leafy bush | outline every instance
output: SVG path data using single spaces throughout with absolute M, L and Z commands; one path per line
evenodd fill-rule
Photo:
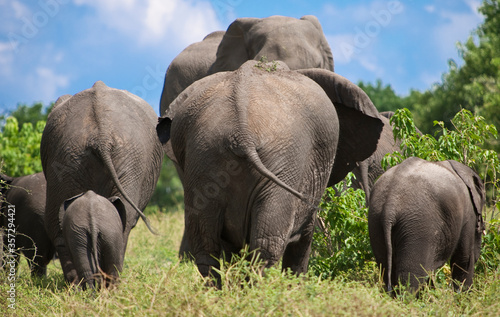
M 157 207 L 154 209 L 164 212 L 170 210 L 175 210 L 178 206 L 183 204 L 183 187 L 172 161 L 165 156 L 156 188 L 151 198 L 149 205 Z
M 354 174 L 350 173 L 346 179 L 346 183 L 340 182 L 332 188 L 327 188 L 318 212 L 318 219 L 320 230 L 317 230 L 314 235 L 312 249 L 313 251 L 310 260 L 310 268 L 315 274 L 327 277 L 334 277 L 340 272 L 347 272 L 351 270 L 360 270 L 365 266 L 366 262 L 374 260 L 369 241 L 367 217 L 368 210 L 365 203 L 365 195 L 364 191 L 351 189 L 351 180 Z
M 2 170 L 7 175 L 15 177 L 36 173 L 42 171 L 40 156 L 40 144 L 43 131 L 45 125 L 45 121 L 38 121 L 34 128 L 32 123 L 24 123 L 21 129 L 19 129 L 16 117 L 8 117 L 2 132 L 0 132 L 0 159 L 3 165 Z

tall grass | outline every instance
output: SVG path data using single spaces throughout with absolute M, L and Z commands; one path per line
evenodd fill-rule
M 94 293 L 65 285 L 59 263 L 54 261 L 49 265 L 47 278 L 33 281 L 29 276 L 29 270 L 23 259 L 16 282 L 16 310 L 9 309 L 7 299 L 8 284 L 5 273 L 0 276 L 0 315 L 13 316 L 316 316 L 422 316 L 426 315 L 445 316 L 497 316 L 500 311 L 500 269 L 486 270 L 476 276 L 472 292 L 455 294 L 445 278 L 440 277 L 441 272 L 436 272 L 434 288 L 426 288 L 418 299 L 404 295 L 394 300 L 383 293 L 376 266 L 370 262 L 362 271 L 339 274 L 333 279 L 323 279 L 311 273 L 298 277 L 274 268 L 268 269 L 263 276 L 257 267 L 252 266 L 244 257 L 235 259 L 222 267 L 223 283 L 220 290 L 208 286 L 192 262 L 178 262 L 177 253 L 182 236 L 183 218 L 182 211 L 149 215 L 154 226 L 161 234 L 157 236 L 152 235 L 141 221 L 131 233 L 120 284 L 114 289 L 98 291 Z

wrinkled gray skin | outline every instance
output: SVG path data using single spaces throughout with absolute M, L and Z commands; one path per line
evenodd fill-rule
M 377 180 L 372 191 L 368 216 L 369 235 L 372 248 L 378 264 L 382 267 L 384 281 L 389 292 L 400 282 L 405 285 L 409 283 L 411 291 L 415 292 L 427 278 L 427 273 L 440 267 L 450 260 L 452 278 L 458 282 L 454 287 L 467 289 L 472 285 L 474 266 L 479 257 L 484 224 L 482 217 L 485 196 L 483 182 L 472 169 L 456 161 L 429 162 L 413 157 L 390 169 Z
M 82 280 L 81 285 L 84 289 L 88 287 L 95 288 L 101 286 L 104 280 L 107 287 L 116 281 L 123 266 L 125 247 L 124 232 L 126 225 L 126 212 L 124 204 L 119 197 L 115 196 L 106 199 L 90 190 L 65 201 L 61 207 L 61 222 L 63 234 L 66 245 L 69 249 L 73 263 L 79 276 Z
M 322 28 L 317 18 L 311 15 L 306 15 L 299 19 L 281 16 L 273 16 L 265 18 L 238 18 L 228 28 L 226 32 L 219 31 L 209 34 L 203 41 L 193 44 L 180 53 L 171 63 L 166 73 L 164 86 L 160 103 L 160 112 L 162 116 L 177 95 L 195 81 L 208 75 L 223 71 L 233 71 L 237 69 L 248 60 L 259 60 L 264 57 L 269 61 L 284 61 L 290 69 L 320 68 L 334 71 L 334 64 L 331 49 L 323 33 Z
M 157 126 L 159 138 L 167 147 L 167 154 L 175 163 L 184 186 L 185 216 L 185 246 L 194 258 L 199 270 L 203 276 L 210 275 L 212 267 L 218 267 L 218 259 L 222 253 L 236 253 L 246 245 L 252 250 L 257 250 L 269 267 L 282 258 L 282 266 L 298 274 L 307 270 L 317 206 L 327 185 L 342 180 L 358 160 L 366 158 L 374 151 L 382 126 L 375 108 L 364 92 L 344 78 L 329 71 L 317 69 L 290 71 L 284 63 L 279 63 L 276 71 L 266 71 L 254 61 L 249 61 L 236 71 L 218 73 L 205 78 L 188 87 L 172 104 L 166 115 Z
M 64 201 L 81 193 L 91 190 L 104 197 L 118 196 L 124 201 L 127 220 L 123 236 L 125 249 L 130 231 L 137 223 L 139 216 L 150 226 L 142 211 L 146 206 L 154 190 L 159 174 L 164 153 L 155 131 L 157 115 L 148 103 L 129 92 L 108 87 L 103 82 L 97 81 L 94 86 L 71 97 L 66 97 L 58 101 L 49 116 L 42 137 L 40 149 L 43 169 L 47 180 L 46 228 L 56 247 L 66 280 L 75 283 L 81 280 L 77 274 L 64 240 L 60 223 L 60 208 Z
M 46 276 L 46 267 L 53 257 L 55 253 L 55 248 L 46 232 L 44 222 L 46 191 L 46 182 L 43 173 L 36 173 L 36 174 L 13 178 L 0 173 L 0 179 L 4 180 L 8 188 L 2 188 L 1 196 L 2 200 L 2 208 L 0 218 L 0 223 L 5 230 L 8 230 L 9 219 L 8 216 L 8 205 L 15 205 L 14 224 L 16 229 L 15 244 L 17 249 L 21 249 L 21 253 L 27 258 L 31 271 L 31 275 L 41 277 Z M 4 235 L 3 245 L 6 247 L 8 243 L 9 237 Z M 20 257 L 17 257 L 16 266 L 19 261 Z

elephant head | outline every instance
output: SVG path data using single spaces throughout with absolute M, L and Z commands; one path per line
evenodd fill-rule
M 167 70 L 160 105 L 160 114 L 163 115 L 173 100 L 186 88 L 194 82 L 210 74 L 225 71 L 233 71 L 249 60 L 284 61 L 290 69 L 322 68 L 333 71 L 334 67 L 332 52 L 317 18 L 309 14 L 299 19 L 281 16 L 273 16 L 265 18 L 238 18 L 228 28 L 226 32 L 219 31 L 209 34 L 203 41 L 190 45 L 174 59 Z
M 290 69 L 321 68 L 333 71 L 334 67 L 333 58 L 330 47 L 323 33 L 321 25 L 315 16 L 308 15 L 298 19 L 281 16 L 273 16 L 266 18 L 238 18 L 228 28 L 217 50 L 217 59 L 210 69 L 209 73 L 224 71 L 235 70 L 248 60 L 260 60 L 265 57 L 268 61 L 279 60 L 285 62 Z
M 78 275 L 78 280 L 82 281 L 82 288 L 100 286 L 103 280 L 108 285 L 116 281 L 119 273 L 122 269 L 126 243 L 124 233 L 126 229 L 126 209 L 121 199 L 115 195 L 107 199 L 91 191 L 87 191 L 68 199 L 62 204 L 60 214 L 60 224 L 66 244 L 69 250 Z

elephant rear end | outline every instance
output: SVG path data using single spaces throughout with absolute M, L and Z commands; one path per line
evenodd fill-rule
M 477 217 L 472 206 L 471 197 L 469 188 L 455 172 L 448 162 L 429 162 L 416 158 L 410 158 L 390 169 L 379 178 L 372 191 L 369 207 L 368 221 L 371 246 L 377 261 L 383 271 L 384 281 L 388 291 L 399 284 L 408 285 L 414 293 L 427 279 L 429 273 L 445 264 L 451 257 L 452 271 L 467 271 L 467 277 L 457 278 L 461 282 L 467 279 L 467 283 L 471 283 L 471 273 L 474 269 L 467 260 L 459 263 L 460 269 L 453 268 L 454 256 L 459 255 L 468 259 L 473 258 L 476 251 L 474 231 Z M 474 175 L 472 170 L 464 166 L 470 175 Z
M 124 232 L 126 215 L 124 205 L 118 197 L 106 199 L 90 190 L 65 201 L 63 208 L 65 212 L 61 223 L 66 244 L 70 251 L 71 257 L 83 287 L 95 288 L 103 284 L 108 286 L 116 281 L 123 266 L 125 247 Z

